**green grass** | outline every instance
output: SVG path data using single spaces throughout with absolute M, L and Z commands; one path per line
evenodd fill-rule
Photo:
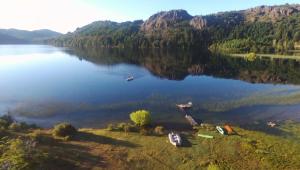
M 44 169 L 50 168 L 67 169 L 273 169 L 300 169 L 300 124 L 289 121 L 274 128 L 270 128 L 265 131 L 272 132 L 281 132 L 279 133 L 267 133 L 256 131 L 246 130 L 238 127 L 234 127 L 237 135 L 224 136 L 218 133 L 214 130 L 208 130 L 200 128 L 198 132 L 181 132 L 183 139 L 183 146 L 177 148 L 170 144 L 166 135 L 160 136 L 145 136 L 141 135 L 137 132 L 126 132 L 111 131 L 104 129 L 80 129 L 77 135 L 72 139 L 67 141 L 61 138 L 51 136 L 51 130 L 35 130 L 19 133 L 8 131 L 10 138 L 15 139 L 19 136 L 33 138 L 38 142 L 37 149 L 47 154 L 50 159 L 43 164 Z M 206 134 L 214 136 L 214 139 L 209 139 L 198 137 L 198 133 Z
M 272 54 L 256 54 L 257 57 L 260 58 L 258 57 L 263 57 L 278 59 L 291 59 L 300 60 L 300 55 L 288 55 Z M 230 54 L 230 56 L 235 57 L 241 57 L 246 58 L 247 54 Z

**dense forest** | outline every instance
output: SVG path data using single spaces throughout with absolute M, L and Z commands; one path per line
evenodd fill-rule
M 42 43 L 46 40 L 51 38 L 55 38 L 63 34 L 57 32 L 45 29 L 30 31 L 14 29 L 0 29 L 0 44 L 23 44 Z
M 82 48 L 99 47 L 140 48 L 172 48 L 176 47 L 186 49 L 190 48 L 207 49 L 238 53 L 245 52 L 282 52 L 298 48 L 300 43 L 300 5 L 291 5 L 287 4 L 280 6 L 262 6 L 240 11 L 226 12 L 203 16 L 192 16 L 183 10 L 173 10 L 165 12 L 160 12 L 153 15 L 146 21 L 139 20 L 131 22 L 124 22 L 120 23 L 109 21 L 98 21 L 77 29 L 76 31 L 47 41 L 48 43 L 60 46 L 77 47 Z

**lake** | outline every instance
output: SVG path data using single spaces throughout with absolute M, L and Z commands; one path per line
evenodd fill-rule
M 239 125 L 250 125 L 259 122 L 292 120 L 300 122 L 300 62 L 292 59 L 280 59 L 260 58 L 253 61 L 248 61 L 242 58 L 213 54 L 209 52 L 168 50 L 89 49 L 85 50 L 60 48 L 43 45 L 0 45 L 0 113 L 4 115 L 8 112 L 19 120 L 35 123 L 44 127 L 49 127 L 58 122 L 70 122 L 78 127 L 104 127 L 109 123 L 129 121 L 129 114 L 133 111 L 140 109 L 148 109 L 152 114 L 153 122 L 163 124 L 168 127 L 185 127 L 189 126 L 184 118 L 184 113 L 176 108 L 176 104 L 192 101 L 194 106 L 189 112 L 201 122 L 228 123 Z M 135 79 L 129 82 L 125 80 L 129 75 L 133 75 Z

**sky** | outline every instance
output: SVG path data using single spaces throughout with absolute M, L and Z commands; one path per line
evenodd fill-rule
M 45 29 L 49 29 L 63 33 L 72 32 L 77 28 L 98 20 L 110 20 L 119 22 L 126 21 L 131 21 L 140 19 L 145 20 L 154 13 L 174 9 L 185 9 L 192 15 L 204 15 L 223 11 L 238 10 L 245 9 L 261 5 L 276 5 L 289 3 L 290 4 L 300 3 L 300 0 L 218 0 L 0 0 L 0 28 L 12 28 L 28 30 Z

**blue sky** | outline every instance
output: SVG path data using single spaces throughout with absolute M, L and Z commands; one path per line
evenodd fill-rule
M 185 9 L 192 15 L 204 15 L 222 11 L 239 10 L 262 5 L 272 5 L 300 3 L 300 0 L 291 0 L 287 1 L 281 0 L 205 0 L 1 0 L 0 13 L 0 28 L 13 28 L 29 30 L 42 29 L 50 29 L 64 33 L 69 31 L 73 31 L 77 28 L 85 25 L 97 20 L 103 20 L 124 21 L 141 19 L 145 20 L 151 15 L 157 12 L 174 9 Z
M 300 0 L 288 0 L 290 1 L 282 0 L 126 0 L 128 1 L 122 0 L 111 0 L 107 1 L 95 0 L 82 0 L 100 9 L 107 8 L 105 9 L 110 9 L 117 12 L 117 13 L 121 13 L 131 19 L 145 19 L 150 16 L 150 15 L 159 11 L 163 11 L 173 9 L 183 9 L 187 10 L 190 14 L 195 15 L 202 15 L 214 13 L 222 11 L 235 10 L 239 10 L 253 7 L 263 5 L 276 5 L 288 3 L 291 4 L 296 3 L 300 3 Z

